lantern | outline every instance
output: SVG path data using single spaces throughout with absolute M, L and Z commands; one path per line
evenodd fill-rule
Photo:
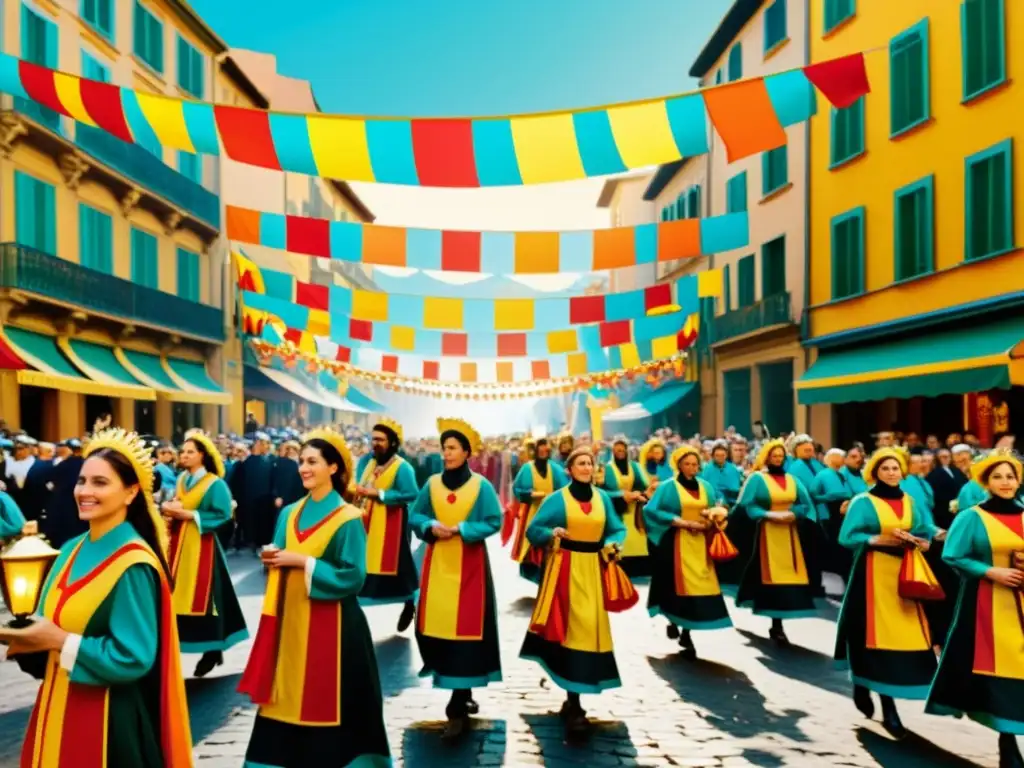
M 21 538 L 0 555 L 0 586 L 4 600 L 10 611 L 15 616 L 14 627 L 24 627 L 31 623 L 27 617 L 36 611 L 43 584 L 59 552 L 51 547 L 40 536 L 29 535 Z

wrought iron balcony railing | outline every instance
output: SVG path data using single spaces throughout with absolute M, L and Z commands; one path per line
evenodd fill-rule
M 710 343 L 718 343 L 774 326 L 793 323 L 791 297 L 788 290 L 768 296 L 756 303 L 730 311 L 715 317 L 712 323 Z

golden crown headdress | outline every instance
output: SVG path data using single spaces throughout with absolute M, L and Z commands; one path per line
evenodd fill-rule
M 152 494 L 154 479 L 154 462 L 151 451 L 144 440 L 136 433 L 119 428 L 101 430 L 90 437 L 83 451 L 83 455 L 86 459 L 100 450 L 109 449 L 118 453 L 128 461 L 137 477 L 157 538 L 163 557 L 167 556 L 169 542 L 167 528 L 158 511 Z
M 765 442 L 760 449 L 752 466 L 755 471 L 763 468 L 767 462 L 769 456 L 774 449 L 781 448 L 784 452 L 788 453 L 785 440 L 777 438 Z
M 903 475 L 907 475 L 908 463 L 908 454 L 896 447 L 884 447 L 876 450 L 867 461 L 863 470 L 863 475 L 869 483 L 877 480 L 875 473 L 882 462 L 888 459 L 895 459 L 899 465 Z
M 375 420 L 374 427 L 381 426 L 391 431 L 396 435 L 399 442 L 404 442 L 404 434 L 403 427 L 394 419 L 385 416 Z
M 688 455 L 693 455 L 697 458 L 699 467 L 703 462 L 700 449 L 688 444 L 684 444 L 674 450 L 671 456 L 670 465 L 674 472 L 678 472 L 679 462 Z
M 565 463 L 566 470 L 570 469 L 577 458 L 583 456 L 589 456 L 596 465 L 596 458 L 592 447 L 588 445 L 581 445 L 573 448 L 573 449 L 567 457 Z
M 996 466 L 1003 463 L 1009 464 L 1013 469 L 1019 481 L 1024 475 L 1024 467 L 1019 459 L 1008 449 L 995 449 L 974 463 L 971 468 L 972 477 L 980 484 L 984 485 L 983 477 Z
M 223 478 L 226 473 L 223 458 L 212 439 L 206 433 L 199 429 L 194 429 L 185 433 L 184 440 L 191 440 L 201 445 L 205 453 L 209 455 L 214 463 L 215 473 L 218 477 Z
M 471 452 L 476 452 L 480 450 L 482 446 L 482 440 L 478 432 L 467 422 L 461 419 L 455 418 L 442 418 L 438 417 L 436 424 L 440 435 L 447 431 L 454 431 L 462 435 L 469 441 Z
M 556 447 L 561 447 L 562 443 L 568 441 L 571 447 L 575 446 L 575 437 L 570 431 L 566 430 L 558 434 L 556 442 Z
M 354 469 L 353 462 L 350 450 L 344 436 L 340 433 L 330 428 L 324 427 L 312 431 L 305 434 L 302 439 L 303 444 L 315 439 L 323 440 L 328 443 L 337 450 L 341 457 L 343 465 L 342 469 L 345 471 L 350 483 L 354 480 Z
M 641 448 L 639 452 L 638 459 L 641 466 L 646 466 L 649 454 L 651 449 L 656 446 L 660 447 L 668 459 L 666 443 L 658 438 L 652 438 L 645 443 Z

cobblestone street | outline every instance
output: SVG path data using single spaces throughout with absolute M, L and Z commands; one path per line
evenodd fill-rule
M 557 711 L 564 697 L 535 665 L 518 660 L 518 651 L 532 604 L 530 585 L 519 579 L 504 550 L 491 551 L 498 589 L 505 683 L 476 694 L 481 710 L 473 732 L 457 747 L 443 747 L 438 740 L 447 696 L 416 677 L 420 664 L 411 630 L 401 637 L 394 634 L 399 608 L 383 607 L 367 609 L 376 639 L 385 700 L 385 715 L 397 766 L 569 765 L 610 766 L 882 766 L 886 768 L 996 767 L 996 735 L 972 723 L 923 715 L 920 703 L 901 703 L 904 724 L 915 734 L 898 744 L 892 741 L 877 722 L 865 722 L 853 707 L 844 675 L 832 669 L 835 610 L 826 618 L 791 622 L 786 628 L 795 647 L 780 651 L 766 640 L 768 622 L 734 610 L 737 629 L 694 635 L 702 660 L 688 663 L 679 657 L 660 620 L 649 619 L 641 606 L 612 618 L 616 654 L 625 687 L 584 699 L 584 705 L 598 722 L 592 740 L 585 746 L 564 745 Z M 198 766 L 202 768 L 239 768 L 251 728 L 254 711 L 235 691 L 251 642 L 227 653 L 226 662 L 210 679 L 187 682 Z M 0 664 L 0 767 L 14 766 L 37 685 L 12 664 Z M 249 555 L 230 557 L 237 589 L 253 629 L 258 616 L 264 578 Z M 190 672 L 196 658 L 185 657 L 185 669 Z

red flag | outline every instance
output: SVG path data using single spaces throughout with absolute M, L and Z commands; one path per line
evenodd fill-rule
M 822 93 L 835 108 L 848 108 L 861 97 L 870 92 L 870 86 L 866 71 L 863 52 L 810 65 L 803 69 L 805 75 Z

